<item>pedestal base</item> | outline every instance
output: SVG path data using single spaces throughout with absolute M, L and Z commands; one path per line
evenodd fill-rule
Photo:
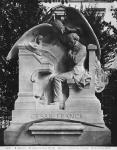
M 63 122 L 56 123 L 52 121 L 51 124 L 48 122 L 39 123 L 31 122 L 23 124 L 12 124 L 5 132 L 5 136 L 4 134 L 5 140 L 5 145 L 23 145 L 21 146 L 28 145 L 38 145 L 36 146 L 43 145 L 70 145 L 83 146 L 81 145 L 88 146 L 99 146 L 97 145 L 104 146 L 111 145 L 111 134 L 109 130 L 102 124 L 98 126 L 102 126 L 103 128 L 84 125 L 77 123 L 66 123 L 66 121 L 63 125 Z

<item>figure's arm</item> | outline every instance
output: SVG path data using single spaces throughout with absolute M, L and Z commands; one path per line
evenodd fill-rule
M 85 48 L 81 49 L 75 57 L 74 60 L 75 64 L 79 64 L 79 66 L 81 62 L 81 65 L 84 61 L 86 57 L 86 47 L 83 47 Z
M 75 64 L 78 64 L 83 62 L 86 57 L 86 52 L 87 54 L 86 49 L 86 47 L 84 46 L 82 46 L 77 53 L 77 54 L 74 55 L 73 53 L 75 53 L 71 50 L 69 51 L 69 55 L 73 60 Z
M 34 42 L 29 42 L 29 44 L 24 46 L 26 47 L 26 49 L 40 56 L 44 55 L 45 57 L 47 55 L 53 58 L 54 58 L 55 62 L 56 61 L 56 57 L 53 55 L 55 54 L 53 54 L 49 51 L 45 49 L 42 49 L 39 45 Z
M 67 33 L 77 33 L 78 32 L 79 33 L 80 32 L 80 28 L 73 28 L 67 27 L 65 28 Z
M 40 50 L 40 46 L 34 42 L 30 42 L 27 44 L 25 44 L 26 49 L 37 54 L 37 55 L 41 55 L 39 48 Z

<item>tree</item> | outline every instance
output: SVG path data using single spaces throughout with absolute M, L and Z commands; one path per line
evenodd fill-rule
M 1 0 L 0 3 L 0 13 L 1 17 L 0 30 L 1 34 L 0 39 L 0 53 L 4 55 L 7 55 L 8 52 L 13 45 L 20 36 L 26 31 L 35 25 L 39 22 L 40 12 L 41 11 L 38 5 L 38 0 L 33 0 L 33 3 L 32 0 L 27 0 L 23 1 L 19 0 Z
M 18 58 L 16 58 L 13 60 L 9 62 L 5 59 L 7 55 L 11 48 L 15 43 L 21 36 L 22 34 L 32 27 L 38 24 L 41 16 L 42 16 L 44 7 L 38 3 L 38 0 L 24 0 L 26 1 L 20 0 L 1 0 L 0 3 L 0 107 L 4 107 L 8 110 L 10 111 L 13 109 L 14 105 L 14 101 L 15 101 L 17 97 L 18 87 Z
M 92 8 L 88 8 L 83 11 L 84 16 L 85 16 L 92 27 L 99 41 L 101 49 L 101 61 L 100 59 L 102 67 L 106 69 L 107 68 L 108 68 L 113 59 L 115 55 L 114 49 L 117 47 L 117 29 L 112 25 L 110 24 L 112 23 L 108 23 L 104 21 L 104 14 L 99 14 L 101 13 L 96 10 L 98 9 Z

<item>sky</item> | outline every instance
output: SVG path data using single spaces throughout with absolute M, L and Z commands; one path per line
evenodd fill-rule
M 109 6 L 109 4 L 106 8 L 105 18 L 104 18 L 106 22 L 111 22 L 112 26 L 113 24 L 116 29 L 117 27 L 117 20 L 114 18 L 112 16 L 113 11 L 110 11 L 111 8 L 114 9 L 116 8 L 117 10 L 117 2 L 114 2 L 116 3 L 112 3 L 114 4 Z

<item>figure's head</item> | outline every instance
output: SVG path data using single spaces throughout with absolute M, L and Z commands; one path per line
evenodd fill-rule
M 38 45 L 40 42 L 43 38 L 43 36 L 42 35 L 38 35 L 35 39 L 35 41 Z
M 65 32 L 65 27 L 61 21 L 59 20 L 55 20 L 52 24 L 55 30 L 56 30 L 62 34 Z
M 66 39 L 69 47 L 75 47 L 73 46 L 77 43 L 75 42 L 78 42 L 80 38 L 78 34 L 76 33 L 71 33 L 67 35 Z

